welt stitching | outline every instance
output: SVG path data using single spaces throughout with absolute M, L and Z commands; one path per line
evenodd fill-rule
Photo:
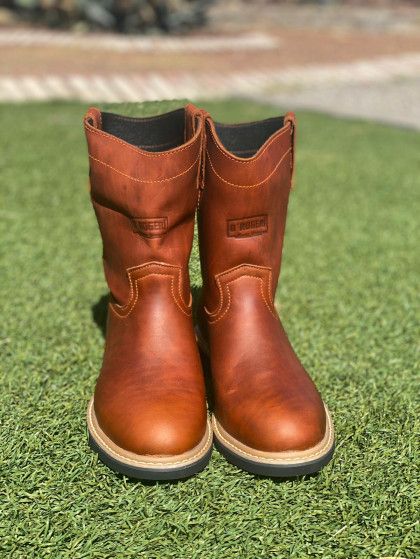
M 270 179 L 280 166 L 287 155 L 292 151 L 290 147 L 283 155 L 272 171 L 265 178 L 259 182 L 251 185 L 239 185 L 231 182 L 223 178 L 215 169 L 209 154 L 208 150 L 206 150 L 207 155 L 210 166 L 213 171 L 218 178 L 227 184 L 234 187 L 241 188 L 252 188 L 260 186 Z
M 138 460 L 134 460 L 126 457 L 120 454 L 109 446 L 103 439 L 96 429 L 93 422 L 93 404 L 90 409 L 90 426 L 89 426 L 92 430 L 94 435 L 99 439 L 101 444 L 109 451 L 125 461 L 125 462 L 135 464 L 149 466 L 171 466 L 189 462 L 194 459 L 205 453 L 209 444 L 211 436 L 212 431 L 207 420 L 208 434 L 203 447 L 195 454 L 189 458 L 183 460 L 172 462 L 147 462 Z
M 127 178 L 136 182 L 143 183 L 158 183 L 167 182 L 177 178 L 189 172 L 197 163 L 199 159 L 200 154 L 196 159 L 189 167 L 180 173 L 174 176 L 161 179 L 154 179 L 146 180 L 137 178 L 127 174 L 101 160 L 96 158 L 89 154 L 89 158 L 96 162 L 101 164 L 112 170 L 117 173 Z
M 104 137 L 108 140 L 119 144 L 132 151 L 134 151 L 137 155 L 141 155 L 147 157 L 154 157 L 154 158 L 170 156 L 174 153 L 177 153 L 189 149 L 195 145 L 197 138 L 189 144 L 184 146 L 180 146 L 179 148 L 175 148 L 169 152 L 154 153 L 143 151 L 128 143 L 121 140 L 116 137 L 95 128 L 86 124 L 85 123 L 85 128 L 86 132 L 98 135 Z
M 237 159 L 233 157 L 219 146 L 218 141 L 215 136 L 210 126 L 209 128 L 211 135 L 214 141 L 214 144 L 223 156 L 235 162 L 244 164 L 248 164 L 256 162 L 262 155 L 277 139 L 281 137 L 288 131 L 289 127 L 284 129 L 283 131 L 279 131 L 276 135 L 271 138 L 265 146 L 254 158 L 247 160 L 243 160 Z
M 267 462 L 276 463 L 280 461 L 294 461 L 297 459 L 294 457 L 290 458 L 284 457 L 286 458 L 277 459 L 263 458 L 259 456 L 249 453 L 243 450 L 236 446 L 225 438 L 220 432 L 218 428 L 217 421 L 213 421 L 213 426 L 216 430 L 217 434 L 228 446 L 237 450 L 241 453 L 251 457 L 255 459 L 256 458 L 260 460 L 262 459 Z M 304 461 L 305 460 L 316 457 L 325 451 L 331 444 L 333 436 L 333 431 L 331 425 L 331 420 L 329 414 L 326 409 L 327 424 L 329 431 L 329 435 L 324 445 L 316 452 L 309 455 L 303 457 Z

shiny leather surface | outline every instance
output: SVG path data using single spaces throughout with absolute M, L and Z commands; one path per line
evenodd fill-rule
M 297 357 L 286 335 L 273 303 L 279 275 L 288 201 L 294 164 L 295 118 L 289 112 L 276 130 L 250 157 L 249 145 L 255 126 L 234 126 L 228 131 L 222 130 L 224 137 L 230 137 L 234 146 L 246 145 L 247 158 L 231 154 L 220 141 L 215 124 L 208 115 L 206 121 L 206 159 L 204 184 L 199 209 L 199 236 L 203 283 L 202 303 L 199 314 L 200 329 L 209 347 L 215 398 L 215 415 L 225 430 L 244 444 L 261 451 L 276 452 L 307 449 L 317 444 L 324 436 L 326 423 L 325 410 L 319 393 Z M 241 134 L 247 135 L 246 141 L 241 142 Z
M 185 130 L 182 144 L 168 151 L 145 150 L 103 131 L 102 114 L 96 109 L 89 109 L 84 121 L 89 153 L 91 195 L 103 242 L 103 256 L 105 275 L 111 293 L 103 364 L 94 394 L 94 409 L 100 428 L 120 447 L 141 455 L 176 455 L 188 451 L 200 442 L 206 431 L 206 411 L 204 381 L 192 323 L 188 263 L 192 244 L 198 189 L 203 128 L 201 115 L 192 105 L 185 108 Z M 147 126 L 165 126 L 165 116 L 144 120 Z M 124 127 L 124 121 L 142 121 L 125 117 L 113 117 L 115 128 Z

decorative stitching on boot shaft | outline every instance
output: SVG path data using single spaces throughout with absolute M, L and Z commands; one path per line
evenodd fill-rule
M 200 154 L 192 164 L 186 169 L 178 174 L 171 177 L 167 177 L 162 179 L 140 179 L 136 177 L 131 176 L 101 160 L 96 158 L 89 154 L 89 158 L 94 161 L 101 164 L 115 172 L 127 178 L 136 182 L 143 183 L 161 183 L 170 181 L 175 179 L 187 173 L 197 164 L 200 157 Z
M 193 138 L 186 144 L 170 150 L 162 152 L 151 152 L 145 151 L 101 130 L 96 129 L 85 121 L 85 129 L 87 133 L 95 134 L 106 139 L 110 141 L 118 144 L 129 150 L 134 152 L 138 155 L 155 158 L 166 157 L 189 149 L 195 145 L 199 137 L 199 132 L 197 132 Z
M 182 281 L 182 272 L 181 267 L 169 264 L 156 262 L 146 264 L 137 266 L 127 270 L 127 274 L 130 286 L 129 299 L 128 303 L 124 305 L 119 305 L 115 303 L 110 303 L 111 310 L 120 318 L 126 318 L 131 314 L 135 307 L 139 298 L 140 287 L 139 283 L 146 278 L 153 276 L 159 276 L 168 277 L 172 280 L 170 289 L 172 299 L 184 315 L 191 316 L 192 310 L 192 298 L 190 293 L 190 300 L 187 305 L 183 300 L 181 287 Z M 178 297 L 175 291 L 175 276 L 177 276 L 178 282 Z M 172 273 L 164 273 L 162 269 L 168 271 L 172 271 Z M 136 272 L 140 274 L 136 278 Z M 149 267 L 150 271 L 146 271 Z
M 271 290 L 272 272 L 270 268 L 255 265 L 243 264 L 230 269 L 218 274 L 215 278 L 218 288 L 220 296 L 220 301 L 216 311 L 210 312 L 205 306 L 204 309 L 208 317 L 208 323 L 213 324 L 224 318 L 231 306 L 231 293 L 229 285 L 243 277 L 247 277 L 260 280 L 260 293 L 263 301 L 272 316 L 277 319 L 278 315 L 272 301 Z M 224 276 L 235 275 L 230 279 L 225 280 Z M 268 298 L 266 295 L 265 290 L 268 286 Z M 224 292 L 226 289 L 227 302 Z M 250 273 L 254 270 L 254 274 Z
M 262 155 L 275 141 L 283 136 L 290 128 L 290 126 L 286 126 L 284 129 L 276 133 L 268 140 L 266 144 L 262 146 L 261 151 L 257 151 L 257 153 L 252 157 L 248 159 L 243 159 L 234 157 L 229 153 L 220 147 L 218 138 L 216 138 L 211 126 L 210 129 L 210 133 L 214 141 L 214 145 L 218 150 L 224 157 L 233 161 L 237 163 L 248 164 L 252 163 L 257 162 Z
M 220 180 L 229 185 L 238 188 L 252 188 L 260 186 L 269 180 L 281 165 L 285 158 L 292 151 L 290 147 L 283 155 L 275 166 L 273 170 L 263 179 L 257 183 L 249 185 L 242 185 L 230 182 L 221 176 L 216 170 L 214 166 L 209 153 L 207 149 L 206 150 L 207 158 L 211 168 L 214 173 Z

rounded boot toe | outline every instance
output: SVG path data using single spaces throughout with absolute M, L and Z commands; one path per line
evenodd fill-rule
M 317 445 L 324 438 L 326 427 L 326 419 L 325 410 L 323 407 L 310 410 L 298 410 L 288 411 L 275 409 L 260 416 L 247 424 L 253 425 L 252 431 L 242 432 L 239 438 L 244 444 L 260 451 L 277 453 L 282 452 L 307 450 Z
M 191 450 L 200 443 L 206 433 L 206 414 L 200 414 L 195 410 L 181 413 L 169 405 L 150 408 L 143 405 L 138 405 L 132 410 L 125 407 L 118 412 L 109 410 L 105 413 L 95 407 L 98 422 L 104 432 L 116 445 L 125 450 L 141 456 L 171 456 L 180 455 Z

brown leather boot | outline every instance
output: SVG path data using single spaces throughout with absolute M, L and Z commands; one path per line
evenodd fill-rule
M 207 418 L 203 375 L 192 322 L 188 262 L 192 244 L 202 148 L 203 126 L 202 114 L 192 106 L 151 118 L 129 118 L 99 111 L 93 108 L 87 112 L 84 122 L 89 152 L 91 195 L 102 238 L 105 276 L 111 292 L 103 364 L 92 401 L 89 406 L 87 419 L 91 445 L 108 466 L 129 476 L 147 479 L 175 479 L 189 476 L 203 469 L 209 461 L 212 443 L 212 430 Z
M 290 112 L 285 116 L 248 124 L 226 125 L 213 122 L 209 116 L 206 120 L 207 145 L 204 188 L 199 210 L 199 232 L 203 285 L 203 303 L 198 334 L 200 345 L 209 351 L 215 402 L 213 429 L 217 446 L 229 461 L 243 469 L 256 474 L 275 476 L 291 476 L 316 472 L 332 458 L 334 443 L 333 426 L 328 412 L 315 386 L 292 349 L 274 306 L 274 298 L 279 275 L 287 208 L 294 161 L 295 118 Z

